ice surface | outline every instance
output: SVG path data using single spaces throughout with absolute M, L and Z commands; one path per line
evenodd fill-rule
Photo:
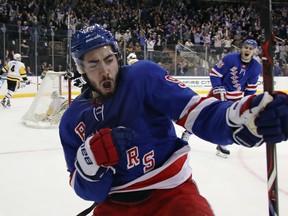
M 11 101 L 12 105 L 11 109 L 0 109 L 1 138 L 0 145 L 0 216 L 7 216 L 74 216 L 92 204 L 92 202 L 84 201 L 77 196 L 69 185 L 69 180 L 63 153 L 60 142 L 57 129 L 35 129 L 24 126 L 20 120 L 32 102 L 32 98 L 16 98 Z M 265 146 L 249 149 L 235 145 L 229 147 L 231 155 L 227 160 L 216 156 L 216 146 L 206 142 L 192 135 L 189 141 L 192 149 L 191 156 L 191 162 L 193 169 L 193 177 L 199 187 L 200 192 L 207 198 L 214 210 L 216 216 L 268 216 L 268 211 L 266 171 Z M 277 144 L 278 162 L 278 175 L 280 211 L 281 216 L 288 215 L 288 176 L 287 172 L 288 162 L 288 142 Z M 180 136 L 183 129 L 177 126 L 177 131 Z

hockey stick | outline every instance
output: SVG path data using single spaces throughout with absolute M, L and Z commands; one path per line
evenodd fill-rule
M 7 77 L 2 77 L 0 81 L 1 83 L 2 81 L 2 85 L 7 79 Z M 40 85 L 40 83 L 38 83 L 32 82 L 30 79 L 30 84 Z M 19 81 L 20 83 L 21 84 L 26 82 L 22 80 Z M 27 84 L 26 83 L 26 85 L 27 85 Z M 22 87 L 21 86 L 21 88 L 22 88 Z
M 84 210 L 78 214 L 76 215 L 79 216 L 86 216 L 96 207 L 98 206 L 96 205 L 100 204 L 98 202 L 94 202 L 90 207 Z
M 72 31 L 70 22 L 71 12 L 73 8 L 77 3 L 77 0 L 70 0 L 70 3 L 68 8 L 67 25 L 67 49 L 66 62 L 66 66 L 67 74 L 71 74 L 72 73 L 71 50 L 71 45 Z M 71 104 L 72 100 L 71 93 L 72 95 L 71 88 L 72 88 L 71 83 L 71 78 L 68 78 L 68 101 L 69 105 Z
M 271 0 L 260 0 L 259 2 L 261 6 L 260 14 L 261 32 L 261 39 L 262 57 L 263 75 L 263 79 L 264 91 L 268 91 L 270 94 L 274 94 L 274 84 L 273 67 L 272 36 L 272 4 Z M 275 216 L 279 215 L 278 189 L 278 181 L 276 145 L 274 144 L 266 144 L 266 149 L 267 171 L 268 194 L 269 208 L 269 216 Z
M 73 5 L 69 4 L 68 12 L 67 23 L 67 51 L 66 62 L 66 66 L 67 74 L 71 73 L 72 72 L 71 57 L 71 44 L 72 30 L 70 24 L 70 15 L 72 7 L 72 6 Z M 71 79 L 68 79 L 68 103 L 70 107 L 71 101 Z

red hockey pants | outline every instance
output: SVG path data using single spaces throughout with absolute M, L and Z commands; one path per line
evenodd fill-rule
M 178 216 L 215 216 L 209 204 L 206 199 L 199 194 L 196 184 L 190 179 L 175 188 L 169 189 L 161 189 L 153 191 L 147 198 L 141 201 L 130 203 L 119 202 L 113 201 L 109 198 L 103 203 L 98 206 L 94 210 L 93 216 Z

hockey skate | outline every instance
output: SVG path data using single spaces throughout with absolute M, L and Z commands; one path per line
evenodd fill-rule
M 226 146 L 222 146 L 218 145 L 216 148 L 217 152 L 216 153 L 217 156 L 227 159 L 230 154 L 230 152 L 227 148 Z
M 10 108 L 11 106 L 10 99 L 8 99 L 6 105 L 7 108 Z
M 1 107 L 3 108 L 7 108 L 7 102 L 5 97 L 0 103 Z

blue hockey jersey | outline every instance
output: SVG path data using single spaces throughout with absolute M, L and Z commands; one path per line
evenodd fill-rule
M 60 125 L 60 136 L 70 177 L 70 184 L 78 195 L 84 199 L 102 202 L 110 193 L 129 191 L 172 188 L 182 184 L 191 174 L 191 168 L 189 164 L 189 147 L 188 143 L 178 138 L 172 122 L 175 122 L 201 138 L 216 144 L 233 144 L 231 130 L 225 121 L 226 109 L 231 105 L 231 101 L 223 102 L 213 98 L 202 98 L 184 84 L 170 75 L 159 65 L 150 61 L 143 60 L 128 66 L 122 66 L 119 72 L 116 90 L 112 95 L 102 100 L 96 106 L 89 88 L 75 99 L 63 116 Z M 75 167 L 77 160 L 77 150 L 86 139 L 100 129 L 108 127 L 113 128 L 119 126 L 130 128 L 134 131 L 134 138 L 127 148 L 125 157 L 121 157 L 119 163 L 111 168 L 99 179 L 95 181 L 89 181 L 80 174 Z
M 248 64 L 241 62 L 241 53 L 232 53 L 225 56 L 211 69 L 210 74 L 210 78 L 212 87 L 224 86 L 226 93 L 226 99 L 236 100 L 242 98 L 243 96 L 255 94 L 257 89 L 259 76 L 262 71 L 262 67 L 260 63 L 256 59 L 252 58 Z

